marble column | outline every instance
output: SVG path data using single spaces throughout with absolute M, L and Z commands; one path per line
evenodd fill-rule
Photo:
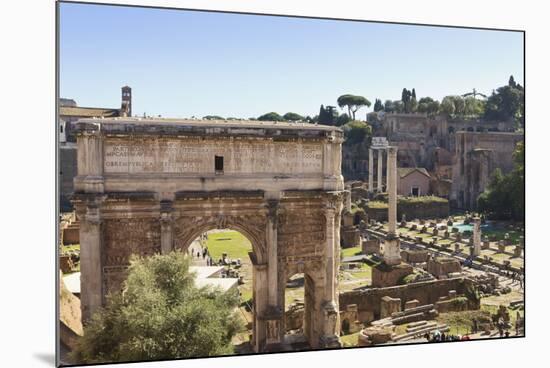
M 335 240 L 335 215 L 336 209 L 330 202 L 325 209 L 326 225 L 326 242 L 325 249 L 326 269 L 325 278 L 327 282 L 327 287 L 325 293 L 325 300 L 329 301 L 333 301 L 335 296 L 335 286 L 333 282 L 330 282 L 334 279 L 335 267 L 335 248 L 334 244 Z
M 340 195 L 333 198 L 329 199 L 325 207 L 326 227 L 326 240 L 325 257 L 326 261 L 325 284 L 325 291 L 324 302 L 322 303 L 323 333 L 319 340 L 319 347 L 324 348 L 340 347 L 341 345 L 338 337 L 339 323 L 337 284 L 337 275 L 339 260 L 339 238 L 340 216 L 342 208 L 342 199 Z
M 352 210 L 351 190 L 351 187 L 347 187 L 345 191 L 344 190 L 345 205 L 345 209 L 347 212 L 351 212 Z
M 388 166 L 388 162 L 387 160 L 386 169 L 386 190 L 387 192 L 389 187 L 389 183 Z M 387 151 L 386 153 L 386 157 L 388 155 Z
M 473 220 L 474 224 L 473 225 L 473 246 L 472 255 L 477 256 L 479 256 L 481 251 L 481 219 L 478 217 L 474 217 Z
M 85 323 L 91 319 L 92 315 L 102 307 L 103 303 L 103 283 L 102 260 L 102 221 L 100 208 L 97 203 L 88 203 L 85 212 L 81 217 L 80 234 L 80 242 L 81 246 L 80 253 L 80 263 L 81 303 L 82 321 Z
M 394 265 L 401 263 L 400 248 L 400 242 L 397 233 L 397 147 L 388 147 L 388 162 L 387 162 L 389 182 L 388 193 L 388 233 L 384 243 L 384 260 L 387 264 Z
M 258 264 L 255 258 L 252 257 L 253 273 L 253 299 L 252 312 L 253 316 L 252 337 L 251 345 L 255 352 L 262 352 L 265 348 L 267 337 L 267 326 L 264 316 L 268 309 L 267 265 L 268 264 Z
M 383 191 L 382 185 L 383 179 L 383 151 L 382 149 L 378 149 L 378 154 L 377 173 L 377 192 L 379 192 L 379 193 Z
M 165 211 L 160 213 L 160 252 L 163 254 L 168 254 L 174 249 L 173 242 L 174 237 L 173 233 L 174 229 L 174 222 L 171 211 Z
M 373 163 L 374 159 L 373 154 L 374 156 L 374 150 L 371 148 L 369 148 L 368 169 L 368 190 L 369 194 L 374 192 L 374 186 L 373 182 L 374 171 L 373 173 L 374 167 Z
M 268 257 L 268 275 L 269 295 L 268 299 L 271 306 L 278 306 L 278 266 L 277 243 L 278 212 L 279 206 L 279 200 L 268 200 L 268 210 L 266 234 L 266 238 Z

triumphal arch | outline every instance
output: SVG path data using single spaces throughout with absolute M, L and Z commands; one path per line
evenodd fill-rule
M 257 352 L 279 349 L 285 335 L 284 316 L 284 293 L 286 281 L 297 272 L 305 274 L 305 305 L 304 332 L 311 348 L 335 347 L 339 345 L 339 329 L 337 275 L 340 244 L 339 233 L 343 185 L 341 158 L 342 131 L 338 128 L 311 124 L 249 121 L 208 121 L 165 119 L 116 118 L 112 119 L 83 119 L 76 123 L 78 154 L 78 165 L 73 202 L 81 222 L 81 306 L 85 320 L 104 303 L 106 294 L 121 287 L 131 254 L 144 256 L 186 249 L 197 236 L 210 229 L 229 228 L 239 231 L 251 241 L 253 250 L 250 254 L 253 266 L 253 347 Z

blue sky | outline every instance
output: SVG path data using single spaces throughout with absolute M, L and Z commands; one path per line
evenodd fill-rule
M 416 89 L 417 97 L 429 96 L 438 99 L 451 94 L 463 94 L 475 88 L 480 92 L 488 94 L 497 87 L 506 84 L 510 75 L 523 85 L 523 34 L 518 32 L 495 31 L 278 17 L 63 3 L 60 7 L 60 97 L 73 98 L 81 106 L 118 107 L 120 103 L 120 86 L 131 85 L 133 94 L 133 114 L 169 117 L 183 117 L 211 115 L 247 118 L 273 111 L 283 114 L 290 111 L 312 116 L 318 113 L 320 104 L 336 105 L 337 96 L 346 93 L 363 95 L 374 103 L 375 98 L 400 100 L 402 88 Z

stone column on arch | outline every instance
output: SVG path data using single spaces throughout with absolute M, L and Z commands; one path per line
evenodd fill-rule
M 373 163 L 374 159 L 374 150 L 371 148 L 369 148 L 368 167 L 368 190 L 369 194 L 374 192 L 374 183 L 373 179 L 374 175 L 374 167 Z
M 252 326 L 252 339 L 251 343 L 252 347 L 255 352 L 263 352 L 266 345 L 267 335 L 267 325 L 266 320 L 264 317 L 268 310 L 268 291 L 267 282 L 268 267 L 267 263 L 259 263 L 262 261 L 257 259 L 255 253 L 249 253 L 252 263 L 252 269 L 253 275 L 252 282 L 253 296 L 252 313 L 253 317 Z
M 338 347 L 342 346 L 338 338 L 339 320 L 337 285 L 337 271 L 339 252 L 339 244 L 335 243 L 339 240 L 339 223 L 340 213 L 342 209 L 342 197 L 340 192 L 336 195 L 332 195 L 327 200 L 325 208 L 326 228 L 326 237 L 325 258 L 326 268 L 324 277 L 325 283 L 325 291 L 324 300 L 322 303 L 322 335 L 319 342 L 319 347 L 323 348 Z
M 383 179 L 383 151 L 382 149 L 378 149 L 378 153 L 377 174 L 377 192 L 379 192 L 379 193 L 383 191 L 383 185 L 382 187 Z
M 267 261 L 267 298 L 267 302 L 264 310 L 261 314 L 262 323 L 265 325 L 265 346 L 263 349 L 267 351 L 275 351 L 280 349 L 280 345 L 284 336 L 283 325 L 284 313 L 280 296 L 279 274 L 280 269 L 278 259 L 278 224 L 279 202 L 278 198 L 271 198 L 267 200 L 266 237 Z
M 160 214 L 161 236 L 161 254 L 166 254 L 170 253 L 173 249 L 173 223 L 174 223 L 172 214 L 173 210 L 173 206 L 172 201 L 162 200 L 160 203 Z
M 83 324 L 91 319 L 92 315 L 102 307 L 103 303 L 103 275 L 102 252 L 102 242 L 103 238 L 102 227 L 102 216 L 100 206 L 100 200 L 95 199 L 85 204 L 84 211 L 80 216 L 80 256 L 81 310 Z

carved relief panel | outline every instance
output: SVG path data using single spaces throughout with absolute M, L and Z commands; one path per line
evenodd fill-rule
M 285 211 L 279 215 L 278 226 L 278 254 L 281 256 L 309 256 L 323 253 L 326 233 L 326 220 L 324 215 L 319 211 Z
M 131 254 L 136 254 L 142 256 L 149 256 L 160 252 L 160 223 L 158 219 L 148 218 L 135 218 L 133 219 L 109 219 L 104 221 L 104 267 L 123 266 L 128 265 Z

